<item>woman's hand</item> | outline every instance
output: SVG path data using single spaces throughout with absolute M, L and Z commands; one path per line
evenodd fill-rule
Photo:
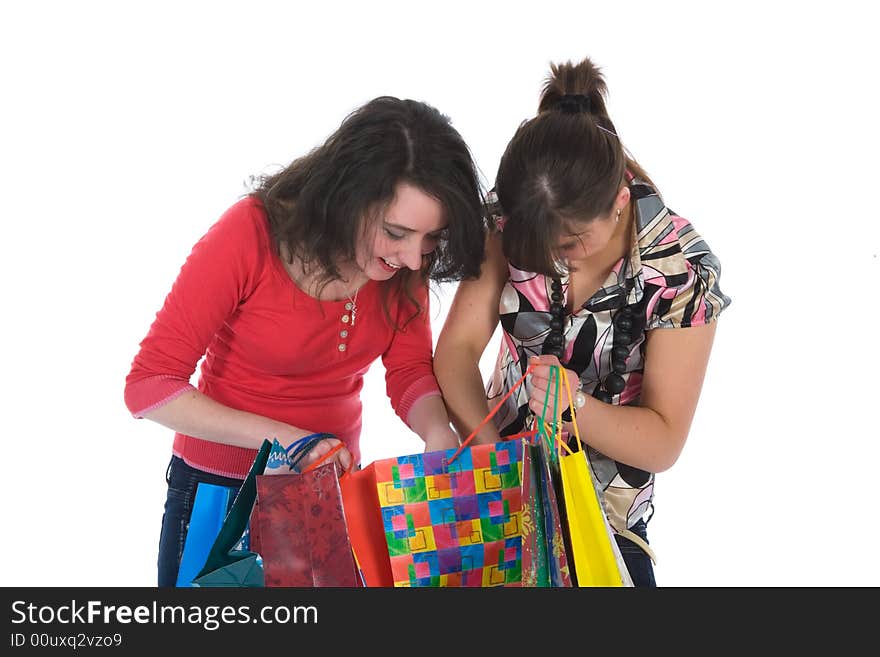
M 557 386 L 557 376 L 553 378 L 552 385 L 550 379 L 552 366 L 563 369 L 556 356 L 548 355 L 543 355 L 529 359 L 529 365 L 535 367 L 532 371 L 529 402 L 529 407 L 536 416 L 540 417 L 542 412 L 546 412 L 545 419 L 551 423 Z M 574 401 L 578 392 L 580 379 L 575 372 L 565 369 L 570 393 L 570 398 Z M 559 389 L 560 393 L 557 412 L 561 414 L 569 407 L 569 395 L 563 386 L 564 382 L 560 381 Z M 552 388 L 548 395 L 548 387 Z M 546 411 L 544 411 L 545 405 L 546 399 Z
M 437 429 L 431 432 L 424 437 L 425 443 L 425 452 L 429 452 L 453 449 L 457 449 L 460 445 L 459 436 L 448 424 L 446 427 L 438 426 Z
M 353 460 L 350 451 L 336 438 L 328 438 L 320 441 L 296 464 L 296 470 L 303 472 L 311 465 L 325 457 L 330 451 L 338 447 L 338 450 L 331 456 L 323 460 L 322 465 L 333 461 L 337 462 L 343 471 L 347 471 L 351 466 Z

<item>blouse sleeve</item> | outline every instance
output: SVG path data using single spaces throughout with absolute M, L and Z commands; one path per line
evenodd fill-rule
M 433 346 L 430 320 L 428 286 L 424 285 L 419 288 L 416 298 L 422 310 L 418 315 L 410 319 L 414 309 L 411 303 L 404 299 L 398 302 L 397 321 L 402 328 L 395 331 L 389 347 L 381 357 L 386 370 L 386 390 L 392 406 L 399 417 L 409 426 L 408 415 L 413 405 L 423 397 L 442 394 L 433 372 L 433 361 L 432 354 Z
M 653 308 L 645 329 L 701 326 L 715 321 L 721 312 L 731 304 L 731 298 L 724 294 L 720 288 L 721 262 L 689 222 L 679 217 L 673 217 L 674 222 L 685 263 L 686 274 L 684 282 L 679 285 L 660 288 L 651 292 L 652 297 L 649 301 Z
M 146 412 L 170 401 L 185 391 L 193 389 L 190 379 L 198 363 L 219 329 L 254 287 L 267 237 L 261 234 L 258 223 L 262 218 L 251 200 L 244 200 L 231 207 L 193 247 L 146 336 L 141 343 L 125 382 L 125 403 L 134 417 L 139 418 Z

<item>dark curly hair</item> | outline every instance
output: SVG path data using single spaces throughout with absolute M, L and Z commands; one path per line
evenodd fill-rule
M 484 256 L 485 198 L 469 148 L 446 116 L 424 102 L 384 96 L 376 98 L 350 113 L 326 142 L 273 175 L 259 177 L 253 193 L 265 207 L 276 250 L 286 249 L 288 261 L 297 258 L 308 268 L 320 272 L 319 286 L 340 278 L 339 263 L 355 261 L 357 242 L 364 229 L 376 223 L 383 209 L 392 202 L 398 183 L 409 183 L 440 203 L 448 223 L 435 250 L 424 257 L 421 271 L 402 270 L 384 286 L 387 298 L 399 290 L 415 305 L 416 313 L 421 310 L 412 293 L 414 285 L 430 280 L 441 282 L 477 277 Z

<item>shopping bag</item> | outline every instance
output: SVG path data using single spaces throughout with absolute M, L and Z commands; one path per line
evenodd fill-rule
M 257 498 L 251 517 L 251 522 L 259 536 L 265 587 L 353 587 L 361 584 L 356 570 L 345 520 L 337 466 L 334 461 L 297 473 L 256 476 Z
M 367 586 L 421 587 L 429 586 L 466 587 L 522 586 L 522 487 L 524 443 L 516 439 L 487 445 L 469 445 L 477 433 L 493 416 L 524 379 L 524 375 L 458 448 L 378 460 L 364 469 L 343 475 L 342 484 L 346 515 L 355 554 Z
M 340 484 L 347 527 L 356 565 L 365 587 L 394 587 L 394 582 L 389 557 L 376 483 L 375 464 L 371 463 L 363 469 L 346 471 L 340 479 Z
M 554 417 L 554 438 L 558 451 L 558 460 L 563 493 L 565 521 L 572 554 L 576 582 L 578 587 L 611 587 L 632 586 L 632 582 L 601 504 L 596 482 L 592 475 L 586 451 L 582 448 L 573 404 L 565 370 L 561 368 L 553 368 L 556 378 L 556 399 L 559 399 L 559 388 L 563 387 L 569 396 L 569 406 L 572 411 L 572 424 L 575 435 L 575 449 L 570 448 L 561 437 L 561 417 Z
M 550 458 L 552 442 L 534 434 L 527 438 L 523 438 L 524 448 L 522 495 L 523 502 L 522 539 L 522 587 L 572 587 L 572 579 L 568 559 L 570 548 L 564 531 L 558 491 L 559 475 L 558 464 L 554 464 Z
M 176 587 L 190 587 L 193 579 L 204 565 L 212 546 L 218 535 L 239 488 L 200 482 L 197 486 L 176 582 Z
M 288 474 L 295 469 L 289 456 L 316 434 L 296 440 L 286 448 L 280 444 L 277 438 L 273 439 L 263 475 Z M 251 520 L 249 524 L 249 550 L 261 555 L 262 549 L 259 531 L 259 525 L 253 522 L 253 513 L 257 505 L 256 499 L 251 512 Z
M 256 476 L 264 471 L 271 449 L 271 442 L 264 440 L 246 477 L 238 493 L 202 568 L 193 580 L 193 586 L 238 587 L 262 587 L 264 584 L 261 560 L 258 554 L 248 549 L 237 549 L 248 523 L 256 496 Z
M 494 586 L 519 585 L 521 578 L 521 488 L 522 442 L 513 441 L 430 452 L 375 461 L 373 471 L 394 587 L 450 586 Z
M 571 541 L 578 587 L 595 586 L 608 587 L 633 586 L 596 492 L 596 483 L 592 476 L 585 450 L 579 449 L 570 454 L 560 455 L 560 467 L 565 500 L 566 514 Z
M 273 440 L 267 462 L 262 475 L 290 474 L 292 472 L 298 472 L 297 465 L 313 447 L 326 438 L 333 438 L 332 434 L 322 433 L 314 433 L 296 440 L 285 448 L 276 438 Z M 246 536 L 249 540 L 250 550 L 261 555 L 262 549 L 258 525 L 253 522 L 253 510 L 251 511 L 252 516 Z M 253 509 L 257 507 L 258 500 L 256 500 Z
M 552 450 L 547 441 L 543 441 L 538 438 L 534 447 L 535 459 L 538 469 L 540 488 L 540 499 L 543 507 L 544 533 L 547 546 L 546 554 L 550 587 L 573 587 L 569 558 L 571 548 L 563 527 L 561 495 L 561 478 L 557 461 L 551 458 Z
M 548 546 L 545 529 L 544 507 L 541 493 L 540 458 L 540 445 L 535 445 L 527 437 L 521 438 L 523 449 L 523 457 L 521 491 L 522 506 L 521 521 L 522 547 L 521 587 L 550 587 L 548 553 Z

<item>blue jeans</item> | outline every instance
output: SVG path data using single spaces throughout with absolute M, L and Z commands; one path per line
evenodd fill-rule
M 158 587 L 175 587 L 180 561 L 182 556 L 197 486 L 201 482 L 225 486 L 240 487 L 243 481 L 211 474 L 192 467 L 176 456 L 172 456 L 166 474 L 168 488 L 160 534 L 158 560 Z
M 616 541 L 635 587 L 656 587 L 653 565 L 649 556 L 634 542 L 622 536 L 614 534 Z M 647 525 L 644 520 L 640 520 L 629 529 L 647 542 Z

